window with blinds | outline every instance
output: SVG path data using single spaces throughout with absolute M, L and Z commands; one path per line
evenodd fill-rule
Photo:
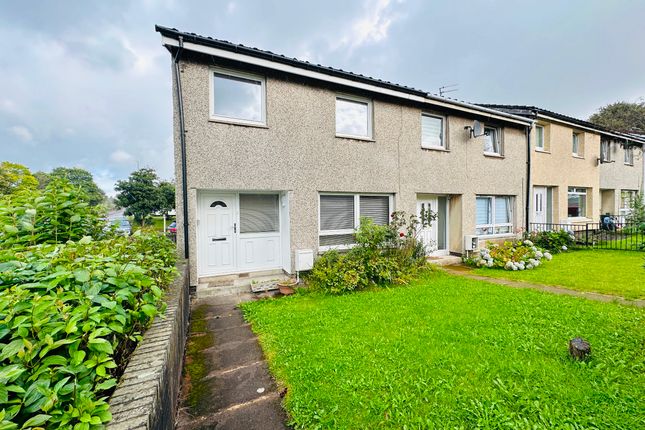
M 512 233 L 512 196 L 477 196 L 476 201 L 476 234 L 484 236 L 489 235 L 507 234 Z
M 390 204 L 390 195 L 368 195 L 348 194 L 342 195 L 320 194 L 320 223 L 319 244 L 322 249 L 341 246 L 351 246 L 354 242 L 354 230 L 358 227 L 361 217 L 371 218 L 375 224 L 384 225 L 389 224 Z
M 240 194 L 240 233 L 258 233 L 279 232 L 279 197 L 275 194 Z
M 445 148 L 445 145 L 443 133 L 443 118 L 441 117 L 426 114 L 422 114 L 422 142 L 421 144 L 422 148 L 430 149 L 435 148 Z

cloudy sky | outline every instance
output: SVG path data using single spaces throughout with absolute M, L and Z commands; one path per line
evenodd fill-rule
M 94 174 L 98 184 L 112 195 L 114 182 L 138 167 L 154 167 L 163 178 L 172 178 L 170 58 L 153 26 L 159 24 L 252 46 L 420 88 L 435 93 L 441 85 L 458 84 L 459 90 L 449 96 L 472 102 L 532 104 L 584 119 L 601 106 L 619 100 L 636 101 L 645 96 L 645 0 L 574 0 L 562 1 L 474 0 L 468 1 L 408 0 L 244 1 L 240 0 L 42 1 L 1 1 L 0 7 L 0 158 L 21 163 L 36 171 L 63 165 L 84 167 Z

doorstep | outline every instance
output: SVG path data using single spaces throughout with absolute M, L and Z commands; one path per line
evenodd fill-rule
M 196 298 L 211 297 L 218 297 L 236 295 L 245 295 L 257 290 L 263 291 L 277 288 L 277 283 L 290 277 L 281 270 L 273 270 L 271 271 L 263 271 L 230 275 L 200 278 L 197 286 L 196 293 Z
M 462 263 L 462 257 L 458 256 L 450 255 L 445 256 L 433 256 L 427 257 L 427 263 L 439 266 L 447 266 L 458 265 Z

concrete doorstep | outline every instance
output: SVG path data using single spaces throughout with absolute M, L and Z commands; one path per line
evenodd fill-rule
M 191 304 L 192 312 L 176 428 L 185 430 L 202 429 L 252 430 L 257 429 L 269 430 L 288 429 L 285 424 L 287 417 L 281 405 L 282 399 L 274 380 L 270 374 L 259 343 L 237 307 L 238 302 L 253 298 L 249 293 L 198 298 Z

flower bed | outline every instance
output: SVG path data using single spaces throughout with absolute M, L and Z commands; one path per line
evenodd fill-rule
M 501 245 L 495 244 L 489 244 L 486 248 L 482 248 L 474 257 L 463 260 L 470 265 L 480 267 L 497 268 L 516 271 L 519 270 L 529 270 L 539 266 L 545 261 L 550 261 L 552 257 L 551 253 L 535 246 L 533 242 L 528 240 L 508 241 Z

